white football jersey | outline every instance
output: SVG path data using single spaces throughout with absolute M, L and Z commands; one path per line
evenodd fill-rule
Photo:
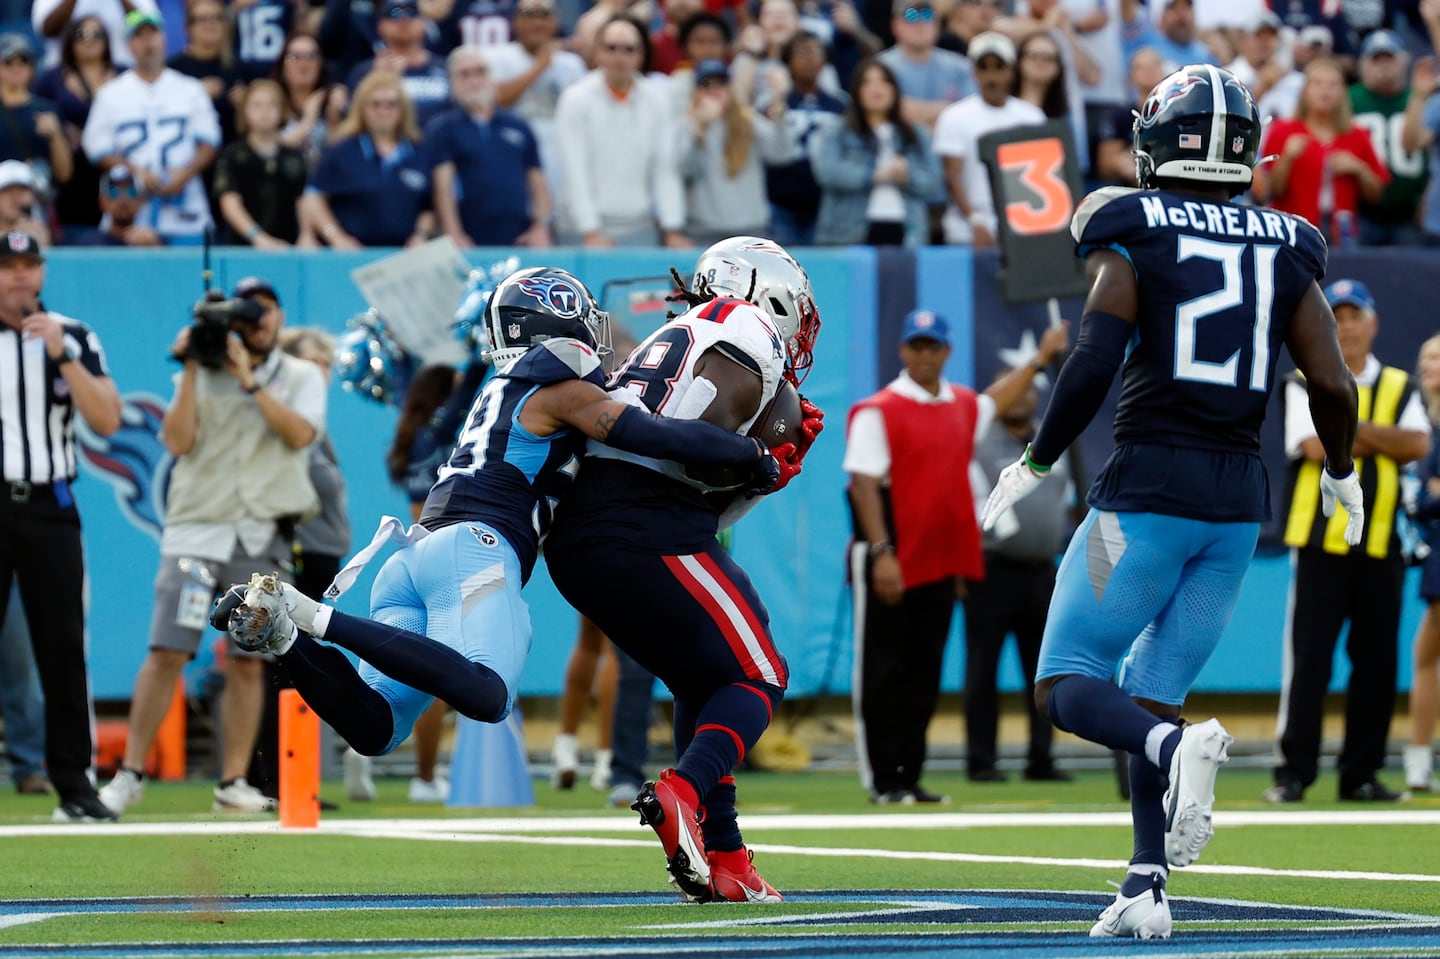
M 145 169 L 161 178 L 191 163 L 201 142 L 218 148 L 221 138 L 218 116 L 208 95 L 199 81 L 167 67 L 153 83 L 146 82 L 132 70 L 103 85 L 95 96 L 82 138 L 83 148 L 93 163 L 107 156 L 119 154 L 132 169 Z M 191 177 L 178 197 L 151 199 L 136 221 L 153 227 L 161 235 L 194 237 L 201 235 L 212 220 L 202 176 Z
M 740 299 L 726 297 L 703 304 L 668 322 L 638 346 L 611 378 L 609 393 L 613 398 L 670 418 L 695 419 L 707 409 L 716 394 L 712 383 L 695 375 L 696 362 L 709 350 L 715 349 L 759 375 L 762 382 L 762 399 L 755 413 L 736 430 L 743 435 L 774 396 L 783 380 L 786 358 L 783 340 L 772 319 L 762 309 Z M 699 488 L 709 488 L 687 477 L 682 466 L 674 462 L 657 460 L 622 451 L 591 440 L 587 455 L 623 459 L 641 464 Z

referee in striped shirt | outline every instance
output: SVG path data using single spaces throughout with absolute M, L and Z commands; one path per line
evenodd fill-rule
M 120 426 L 121 401 L 107 370 L 98 337 L 82 323 L 45 310 L 38 299 L 46 276 L 41 249 L 35 237 L 17 230 L 0 239 L 0 474 L 0 622 L 4 617 L 14 577 L 18 578 L 46 703 L 46 759 L 48 775 L 60 798 L 55 821 L 84 821 L 116 818 L 100 801 L 87 773 L 92 761 L 89 687 L 85 660 L 83 592 L 84 571 L 80 521 L 70 486 L 75 478 L 74 416 L 77 410 L 94 432 L 108 436 Z

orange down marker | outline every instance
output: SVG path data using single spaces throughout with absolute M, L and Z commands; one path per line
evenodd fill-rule
M 279 817 L 283 828 L 316 828 L 319 820 L 320 750 L 320 720 L 294 688 L 280 691 L 279 708 Z

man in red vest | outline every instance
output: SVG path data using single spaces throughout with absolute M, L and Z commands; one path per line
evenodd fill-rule
M 939 696 L 941 664 L 955 600 L 966 595 L 967 581 L 984 578 L 981 540 L 968 476 L 975 440 L 1002 413 L 1026 394 L 1035 376 L 1068 347 L 1068 323 L 1045 331 L 1033 362 L 1015 369 L 981 393 L 945 381 L 942 371 L 951 351 L 950 328 L 944 317 L 919 309 L 906 317 L 898 351 L 905 371 L 878 393 L 856 404 L 850 413 L 844 468 L 850 475 L 849 495 L 856 533 L 850 556 L 855 602 L 855 704 L 861 777 L 876 804 L 947 802 L 919 785 L 926 749 L 926 732 Z

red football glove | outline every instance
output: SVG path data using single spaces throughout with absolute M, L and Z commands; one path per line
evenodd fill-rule
M 768 491 L 772 493 L 782 489 L 796 476 L 802 472 L 801 456 L 795 443 L 784 443 L 770 449 L 770 453 L 780 465 L 780 476 L 778 482 Z
M 800 400 L 800 408 L 802 413 L 801 436 L 798 442 L 798 460 L 803 459 L 824 427 L 823 421 L 824 411 L 801 395 Z

